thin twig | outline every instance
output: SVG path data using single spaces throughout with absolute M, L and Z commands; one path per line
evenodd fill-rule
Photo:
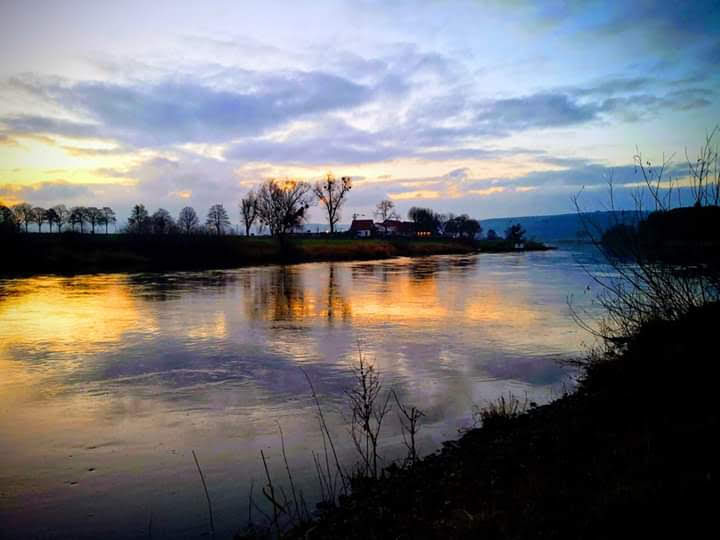
M 209 517 L 210 525 L 210 533 L 214 536 L 215 532 L 212 505 L 203 472 L 202 471 L 198 459 L 194 450 L 192 450 L 192 454 L 199 473 L 206 497 L 208 506 Z

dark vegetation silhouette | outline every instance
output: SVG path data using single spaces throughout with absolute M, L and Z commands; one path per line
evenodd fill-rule
M 505 231 L 505 238 L 507 242 L 513 245 L 519 244 L 525 241 L 525 236 L 526 232 L 520 224 L 514 224 Z
M 374 215 L 377 220 L 381 222 L 385 222 L 387 220 L 397 220 L 401 217 L 399 215 L 395 210 L 395 205 L 393 201 L 388 199 L 386 199 L 379 202 L 376 206 L 375 210 Z
M 271 179 L 261 185 L 257 193 L 258 218 L 269 230 L 271 235 L 279 238 L 283 238 L 290 233 L 296 230 L 305 222 L 309 208 L 314 203 L 311 185 L 307 183 L 288 179 L 282 180 Z
M 605 232 L 592 222 L 591 214 L 582 214 L 588 236 L 611 266 L 615 277 L 591 276 L 602 291 L 599 300 L 607 314 L 599 328 L 589 329 L 609 345 L 626 342 L 646 325 L 659 321 L 673 321 L 683 319 L 692 310 L 720 300 L 720 208 L 717 204 L 720 187 L 719 155 L 712 138 L 718 133 L 716 128 L 707 136 L 696 160 L 688 159 L 688 186 L 690 206 L 673 206 L 673 199 L 680 205 L 683 201 L 678 180 L 665 174 L 670 162 L 668 158 L 656 168 L 638 152 L 634 158 L 646 189 L 634 194 L 635 210 L 626 215 L 617 212 L 618 222 Z M 611 178 L 609 185 L 610 208 L 614 210 L 614 189 Z M 579 212 L 581 208 L 578 194 L 574 201 Z M 653 211 L 647 213 L 648 199 Z M 576 314 L 578 320 L 582 323 L 582 314 Z
M 415 256 L 479 251 L 496 252 L 516 250 L 517 246 L 504 241 L 481 239 L 482 229 L 478 221 L 466 215 L 441 214 L 429 208 L 412 207 L 408 214 L 410 222 L 400 222 L 393 201 L 386 199 L 377 204 L 375 216 L 383 221 L 367 239 L 355 240 L 353 231 L 338 232 L 337 227 L 343 206 L 352 187 L 352 179 L 328 174 L 314 185 L 290 179 L 270 179 L 248 192 L 238 204 L 246 241 L 238 238 L 239 231 L 234 231 L 225 207 L 219 203 L 210 208 L 203 223 L 193 207 L 183 207 L 176 219 L 165 209 L 159 208 L 151 214 L 142 202 L 133 206 L 125 224 L 117 228 L 117 218 L 113 208 L 56 205 L 48 210 L 22 202 L 10 208 L 0 205 L 0 235 L 16 238 L 8 243 L 7 262 L 0 269 L 3 274 L 50 272 L 72 273 L 83 272 L 221 268 L 264 263 L 385 258 L 397 256 Z M 320 203 L 330 228 L 329 234 L 313 235 L 303 232 L 310 206 Z M 529 242 L 523 246 L 522 250 L 547 249 L 543 244 Z M 271 238 L 250 238 L 253 228 L 259 233 L 267 230 Z M 98 231 L 105 232 L 106 240 L 92 239 Z M 38 234 L 18 235 L 31 232 L 31 224 Z M 111 225 L 117 234 L 109 235 Z M 70 233 L 80 234 L 72 239 Z
M 585 357 L 573 363 L 579 369 L 577 387 L 544 407 L 507 394 L 475 411 L 476 425 L 437 452 L 420 459 L 410 445 L 407 459 L 380 467 L 379 438 L 391 405 L 375 369 L 360 356 L 353 387 L 349 390 L 350 436 L 359 458 L 353 477 L 338 460 L 334 445 L 327 443 L 315 460 L 324 495 L 314 514 L 305 510 L 297 520 L 266 514 L 271 529 L 256 526 L 244 531 L 252 537 L 315 538 L 615 538 L 698 536 L 714 524 L 714 495 L 717 489 L 717 453 L 720 449 L 713 436 L 719 425 L 714 391 L 720 368 L 715 360 L 717 322 L 720 318 L 719 285 L 713 256 L 669 257 L 657 250 L 658 239 L 668 234 L 684 247 L 699 240 L 716 250 L 716 228 L 714 196 L 719 177 L 704 176 L 690 181 L 697 188 L 691 207 L 658 209 L 639 224 L 607 233 L 605 243 L 588 219 L 588 234 L 602 251 L 613 271 L 589 274 L 603 289 L 599 299 L 606 312 L 597 327 L 578 316 L 578 321 L 600 339 Z M 423 412 L 397 402 L 406 435 L 415 431 Z M 332 441 L 315 389 L 308 378 L 325 441 Z M 680 381 L 677 363 L 689 361 L 697 366 L 699 375 Z M 502 242 L 523 242 L 521 226 L 511 226 Z M 612 234 L 623 240 L 624 231 L 632 231 L 632 242 L 624 242 L 621 254 L 613 249 Z M 689 171 L 715 170 L 698 161 Z M 288 500 L 274 505 L 274 509 L 289 507 Z
M 339 180 L 331 173 L 327 173 L 323 179 L 315 184 L 313 188 L 313 192 L 323 208 L 329 225 L 330 234 L 336 233 L 336 226 L 339 221 L 341 216 L 340 211 L 346 200 L 347 194 L 352 187 L 352 182 L 350 177 L 343 177 Z
M 180 231 L 185 234 L 191 234 L 198 230 L 199 226 L 199 221 L 196 211 L 191 207 L 185 207 L 179 212 L 178 225 Z
M 240 207 L 240 212 L 242 221 L 245 227 L 245 232 L 246 236 L 250 236 L 250 232 L 254 223 L 258 218 L 258 201 L 254 190 L 250 190 L 246 196 L 241 200 Z
M 230 227 L 230 220 L 228 215 L 222 204 L 215 204 L 209 209 L 207 217 L 206 224 L 215 234 L 220 235 L 225 234 Z

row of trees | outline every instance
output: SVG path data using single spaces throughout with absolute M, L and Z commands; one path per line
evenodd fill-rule
M 127 233 L 134 234 L 192 234 L 204 232 L 221 235 L 230 228 L 230 219 L 222 204 L 213 205 L 209 210 L 206 217 L 205 227 L 202 226 L 199 216 L 192 207 L 187 206 L 180 211 L 176 221 L 166 209 L 160 208 L 152 214 L 148 212 L 143 204 L 136 204 L 132 209 L 126 226 L 122 230 Z
M 323 209 L 329 225 L 329 233 L 334 233 L 341 216 L 341 210 L 352 187 L 351 177 L 336 178 L 332 173 L 327 173 L 324 178 L 313 185 L 303 181 L 270 179 L 256 189 L 251 190 L 240 202 L 240 212 L 246 235 L 250 235 L 250 230 L 255 222 L 267 227 L 273 236 L 282 236 L 298 228 L 306 219 L 309 208 L 317 201 Z
M 0 229 L 5 232 L 11 232 L 24 228 L 25 232 L 29 232 L 29 226 L 33 224 L 37 226 L 38 232 L 42 232 L 43 225 L 47 224 L 51 233 L 54 229 L 60 232 L 64 227 L 84 232 L 87 226 L 93 234 L 97 227 L 104 227 L 106 234 L 110 225 L 114 225 L 117 221 L 115 213 L 110 207 L 99 208 L 95 207 L 84 207 L 78 206 L 67 209 L 65 205 L 57 205 L 47 209 L 40 207 L 34 207 L 27 203 L 20 203 L 10 207 L 0 205 Z
M 351 177 L 336 178 L 332 173 L 327 173 L 323 179 L 313 184 L 301 181 L 273 179 L 267 180 L 258 189 L 253 189 L 240 201 L 239 209 L 246 236 L 250 236 L 253 226 L 266 227 L 272 236 L 283 236 L 299 228 L 307 217 L 309 208 L 317 202 L 322 207 L 331 234 L 336 232 L 341 216 L 341 211 L 352 185 Z M 36 224 L 38 232 L 47 223 L 51 233 L 55 227 L 58 232 L 65 226 L 84 233 L 87 227 L 93 234 L 97 227 L 104 227 L 107 234 L 109 225 L 114 225 L 117 221 L 113 210 L 108 207 L 74 207 L 69 210 L 62 204 L 46 209 L 22 203 L 9 208 L 0 207 L 0 219 L 3 227 L 19 228 L 23 225 L 26 233 L 30 224 Z M 227 232 L 231 226 L 228 214 L 222 204 L 213 205 L 209 210 L 203 227 L 195 210 L 191 207 L 182 208 L 176 221 L 167 210 L 160 208 L 151 215 L 141 203 L 133 207 L 123 232 L 135 234 L 161 234 L 209 232 L 219 235 Z M 416 231 L 434 235 L 473 238 L 482 232 L 479 222 L 464 214 L 458 216 L 438 213 L 428 208 L 412 207 L 408 213 Z M 384 200 L 377 204 L 375 215 L 380 221 L 400 219 L 392 200 Z
M 341 217 L 341 209 L 352 186 L 351 177 L 337 178 L 329 172 L 324 178 L 313 185 L 303 181 L 271 179 L 265 182 L 256 190 L 251 190 L 240 202 L 240 212 L 247 236 L 256 223 L 261 229 L 267 227 L 273 236 L 282 236 L 295 230 L 306 220 L 309 208 L 318 201 L 324 209 L 330 228 L 333 234 Z M 110 208 L 74 207 L 69 210 L 62 204 L 49 209 L 34 207 L 27 203 L 21 203 L 10 208 L 0 205 L 0 229 L 4 231 L 16 231 L 22 228 L 28 233 L 30 224 L 36 224 L 38 232 L 42 232 L 43 225 L 47 223 L 52 233 L 54 226 L 58 232 L 65 226 L 84 233 L 87 225 L 93 234 L 98 226 L 104 226 L 107 233 L 109 225 L 116 223 L 115 212 Z M 151 215 L 141 203 L 132 208 L 127 224 L 121 231 L 134 234 L 160 234 L 210 232 L 220 235 L 228 231 L 231 226 L 228 214 L 222 204 L 213 205 L 209 210 L 203 228 L 197 214 L 192 207 L 182 208 L 176 221 L 167 210 L 160 208 Z
M 437 213 L 431 209 L 427 208 L 412 207 L 408 213 L 408 218 L 415 223 L 416 230 L 436 235 L 466 238 L 474 238 L 482 232 L 482 228 L 478 221 L 469 217 L 466 213 L 456 216 L 452 213 L 446 214 Z M 378 210 L 381 204 L 392 201 L 384 201 L 378 205 Z
M 447 236 L 472 239 L 481 234 L 483 230 L 481 225 L 476 219 L 470 218 L 467 214 L 455 215 L 451 213 L 446 214 L 438 213 L 429 208 L 412 207 L 408 212 L 408 218 L 413 222 L 416 231 L 427 232 L 432 235 Z M 392 200 L 384 200 L 376 205 L 375 217 L 382 222 L 399 219 L 399 215 L 395 210 L 395 206 Z M 526 232 L 520 224 L 513 224 L 504 233 L 504 239 L 511 244 L 516 244 L 524 242 Z M 501 240 L 495 230 L 489 229 L 487 235 L 488 240 Z

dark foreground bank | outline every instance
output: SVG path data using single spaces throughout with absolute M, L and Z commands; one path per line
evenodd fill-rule
M 317 520 L 291 531 L 290 538 L 443 538 L 632 538 L 699 537 L 701 532 L 717 529 L 714 514 L 717 488 L 718 428 L 716 393 L 718 377 L 716 328 L 720 317 L 720 304 L 711 304 L 692 312 L 684 320 L 646 326 L 629 342 L 623 354 L 604 354 L 584 366 L 584 374 L 576 391 L 546 406 L 533 408 L 524 414 L 492 415 L 482 428 L 475 429 L 408 469 L 391 469 L 384 480 L 354 486 L 353 494 Z M 695 365 L 697 376 L 685 381 L 678 379 L 679 363 Z
M 61 274 L 215 269 L 264 264 L 291 263 L 317 261 L 381 259 L 402 256 L 420 256 L 442 254 L 466 254 L 481 250 L 496 252 L 509 250 L 502 242 L 472 243 L 449 239 L 358 239 L 339 237 L 314 238 L 310 237 L 292 237 L 283 242 L 267 237 L 156 235 L 145 236 L 118 234 L 112 235 L 63 233 L 59 234 L 17 234 L 0 236 L 0 275 L 57 273 Z M 528 244 L 526 249 L 547 249 L 539 244 Z

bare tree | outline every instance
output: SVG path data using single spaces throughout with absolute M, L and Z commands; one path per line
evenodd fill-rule
M 206 221 L 206 225 L 216 231 L 216 234 L 221 235 L 230 225 L 230 221 L 227 213 L 222 204 L 215 204 L 209 209 Z
M 713 146 L 713 139 L 720 129 L 720 126 L 716 126 L 711 132 L 707 134 L 703 145 L 698 153 L 697 159 L 693 162 L 685 151 L 689 169 L 689 174 L 691 181 L 691 189 L 694 199 L 694 206 L 712 205 L 717 206 L 720 202 L 720 154 L 717 145 Z
M 246 236 L 250 236 L 250 230 L 253 224 L 258 217 L 258 201 L 255 192 L 251 189 L 241 201 L 240 208 L 241 217 L 245 226 Z
M 69 212 L 64 204 L 55 205 L 51 210 L 54 212 L 54 221 L 57 226 L 58 233 L 60 232 L 63 225 L 67 223 L 69 218 Z
M 132 207 L 131 213 L 128 219 L 127 232 L 134 234 L 147 234 L 150 229 L 150 221 L 148 213 L 143 204 L 137 204 Z
M 417 443 L 417 435 L 419 428 L 419 422 L 421 418 L 425 416 L 424 412 L 415 406 L 404 404 L 400 401 L 395 391 L 393 389 L 392 394 L 399 410 L 398 414 L 404 443 L 408 451 L 406 459 L 406 464 L 411 466 L 415 464 L 418 458 Z
M 374 214 L 377 219 L 382 222 L 389 220 L 394 220 L 399 219 L 399 215 L 395 211 L 395 203 L 391 200 L 387 199 L 379 202 L 376 207 Z
M 180 212 L 178 219 L 178 224 L 180 228 L 185 234 L 189 234 L 195 230 L 199 225 L 199 220 L 195 211 L 193 208 L 188 206 L 183 208 Z
M 59 221 L 59 217 L 57 213 L 53 207 L 45 211 L 45 219 L 48 223 L 51 234 L 53 231 L 53 224 Z M 58 227 L 58 233 L 59 231 L 59 225 Z
M 322 181 L 318 181 L 313 188 L 313 193 L 324 206 L 326 215 L 329 225 L 331 234 L 335 232 L 335 227 L 340 218 L 340 210 L 345 201 L 347 193 L 352 187 L 352 182 L 350 177 L 343 177 L 338 181 L 336 177 L 331 173 L 327 173 Z
M 303 223 L 306 218 L 308 210 L 313 201 L 312 190 L 311 186 L 304 182 L 292 180 L 282 180 L 270 179 L 262 185 L 257 195 L 258 205 L 258 217 L 269 229 L 272 236 L 283 236 L 292 231 Z
M 47 221 L 46 216 L 46 209 L 39 207 L 34 207 L 32 210 L 32 221 L 38 225 L 38 232 L 42 232 L 42 225 Z
M 673 180 L 665 175 L 668 160 L 663 159 L 661 166 L 655 167 L 638 152 L 634 158 L 655 206 L 655 212 L 647 213 L 643 205 L 643 192 L 634 193 L 635 211 L 623 213 L 615 210 L 613 182 L 609 182 L 609 209 L 612 213 L 614 224 L 607 230 L 593 220 L 592 213 L 582 212 L 578 194 L 575 198 L 575 205 L 588 237 L 612 267 L 613 273 L 588 273 L 601 290 L 598 300 L 607 313 L 597 327 L 592 327 L 578 314 L 573 312 L 574 317 L 583 327 L 602 339 L 605 345 L 611 348 L 621 346 L 645 324 L 652 321 L 676 321 L 691 311 L 708 303 L 720 301 L 720 269 L 712 254 L 707 252 L 705 243 L 717 228 L 704 220 L 710 218 L 716 221 L 718 207 L 713 204 L 719 178 L 710 164 L 714 158 L 710 137 L 715 134 L 715 129 L 706 140 L 696 161 L 688 160 L 690 175 L 691 207 L 682 207 L 678 188 L 678 208 L 672 208 L 668 195 L 674 187 Z M 684 227 L 691 224 L 692 233 L 677 237 L 671 249 L 666 248 L 666 237 L 657 232 L 672 233 L 674 225 Z M 704 229 L 698 225 L 708 223 Z
M 90 225 L 92 234 L 94 234 L 96 226 L 101 224 L 103 216 L 102 210 L 96 207 L 89 207 L 85 209 L 85 216 L 86 220 Z
M 75 231 L 75 226 L 78 225 L 80 226 L 81 233 L 84 232 L 84 226 L 86 218 L 85 213 L 85 209 L 82 207 L 72 207 L 69 212 L 68 221 L 71 226 L 73 231 Z
M 379 441 L 380 433 L 385 416 L 390 410 L 390 400 L 391 394 L 387 392 L 381 397 L 382 386 L 380 377 L 373 364 L 366 361 L 360 351 L 358 365 L 354 370 L 355 384 L 347 393 L 352 414 L 350 425 L 350 434 L 356 450 L 361 460 L 357 473 L 360 477 L 377 479 L 381 469 L 379 451 Z
M 168 211 L 160 207 L 151 217 L 151 225 L 153 234 L 168 234 L 172 232 L 175 227 L 175 223 L 172 217 Z
M 17 222 L 24 225 L 25 229 L 25 232 L 28 232 L 28 228 L 29 224 L 33 222 L 34 216 L 33 209 L 31 205 L 27 203 L 20 203 L 13 206 L 12 209 L 15 216 Z
M 412 220 L 415 224 L 416 231 L 422 233 L 438 234 L 439 226 L 439 219 L 437 214 L 432 209 L 416 207 L 411 207 L 408 213 L 408 218 Z
M 0 203 L 0 234 L 10 234 L 18 232 L 18 223 L 15 215 L 13 211 L 9 208 Z
M 115 213 L 110 207 L 103 207 L 101 210 L 102 215 L 101 218 L 101 224 L 105 226 L 105 233 L 108 234 L 108 226 L 111 224 L 115 224 L 117 220 Z

